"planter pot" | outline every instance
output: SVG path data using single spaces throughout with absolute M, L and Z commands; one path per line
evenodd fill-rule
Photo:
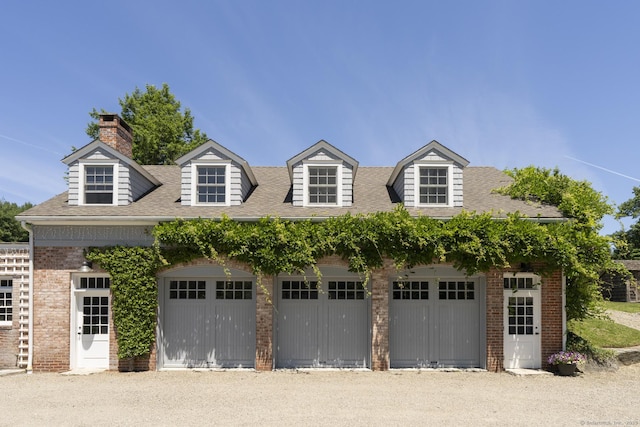
M 559 375 L 562 376 L 573 376 L 576 372 L 577 368 L 577 364 L 575 363 L 571 363 L 573 364 L 561 364 L 557 365 Z

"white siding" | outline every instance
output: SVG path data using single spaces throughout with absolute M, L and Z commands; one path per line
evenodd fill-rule
M 293 195 L 292 200 L 293 206 L 304 206 L 304 168 L 303 164 L 300 162 L 293 166 Z
M 230 168 L 230 173 L 229 190 L 229 205 L 241 205 L 245 198 L 252 188 L 252 184 L 242 168 L 239 164 L 226 157 L 216 150 L 212 148 L 205 151 L 200 155 L 184 163 L 181 168 L 181 205 L 191 205 L 195 203 L 192 192 L 193 168 L 193 164 L 198 164 L 199 162 L 215 164 L 218 162 Z

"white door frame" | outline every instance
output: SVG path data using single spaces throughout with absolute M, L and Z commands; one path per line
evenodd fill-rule
M 541 354 L 541 304 L 540 277 L 531 273 L 507 273 L 504 277 L 504 294 L 503 298 L 504 316 L 504 341 L 503 348 L 505 369 L 540 369 L 542 365 Z M 510 301 L 514 303 L 510 313 Z
M 103 297 L 105 296 L 109 298 L 109 308 L 108 312 L 109 320 L 109 333 L 112 323 L 110 288 L 90 289 L 82 289 L 80 286 L 81 278 L 102 278 L 109 277 L 102 273 L 84 273 L 82 274 L 72 274 L 71 280 L 70 319 L 70 369 L 78 369 L 85 368 L 83 361 L 79 357 L 80 347 L 82 343 L 82 318 L 83 314 L 79 312 L 81 302 L 83 297 L 90 295 Z M 107 342 L 104 366 L 100 366 L 100 368 L 108 369 L 109 365 L 110 333 L 106 337 Z

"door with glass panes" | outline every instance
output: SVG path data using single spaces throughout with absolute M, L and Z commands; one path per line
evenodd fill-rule
M 537 369 L 541 367 L 541 336 L 540 332 L 541 306 L 539 283 L 539 275 L 518 273 L 514 275 L 510 274 L 504 276 L 504 369 L 514 369 L 518 368 L 529 369 Z
M 72 363 L 73 367 L 82 369 L 83 368 L 108 369 L 109 365 L 110 299 L 110 279 L 106 277 L 80 277 L 75 280 L 74 298 L 76 307 L 73 328 L 73 340 L 75 357 Z

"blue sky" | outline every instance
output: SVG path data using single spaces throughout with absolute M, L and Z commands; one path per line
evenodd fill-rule
M 498 1 L 342 1 L 262 0 L 61 2 L 5 0 L 0 15 L 0 200 L 39 203 L 65 190 L 63 156 L 90 141 L 85 132 L 92 107 L 119 113 L 118 99 L 138 87 L 168 83 L 176 98 L 193 112 L 196 127 L 255 166 L 284 166 L 286 160 L 323 138 L 366 166 L 394 166 L 399 160 L 434 139 L 468 159 L 471 166 L 492 166 L 502 169 L 532 165 L 556 168 L 576 179 L 589 181 L 615 204 L 631 198 L 633 186 L 639 185 L 640 101 L 640 2 L 628 0 Z M 604 232 L 616 231 L 618 224 L 608 219 Z

